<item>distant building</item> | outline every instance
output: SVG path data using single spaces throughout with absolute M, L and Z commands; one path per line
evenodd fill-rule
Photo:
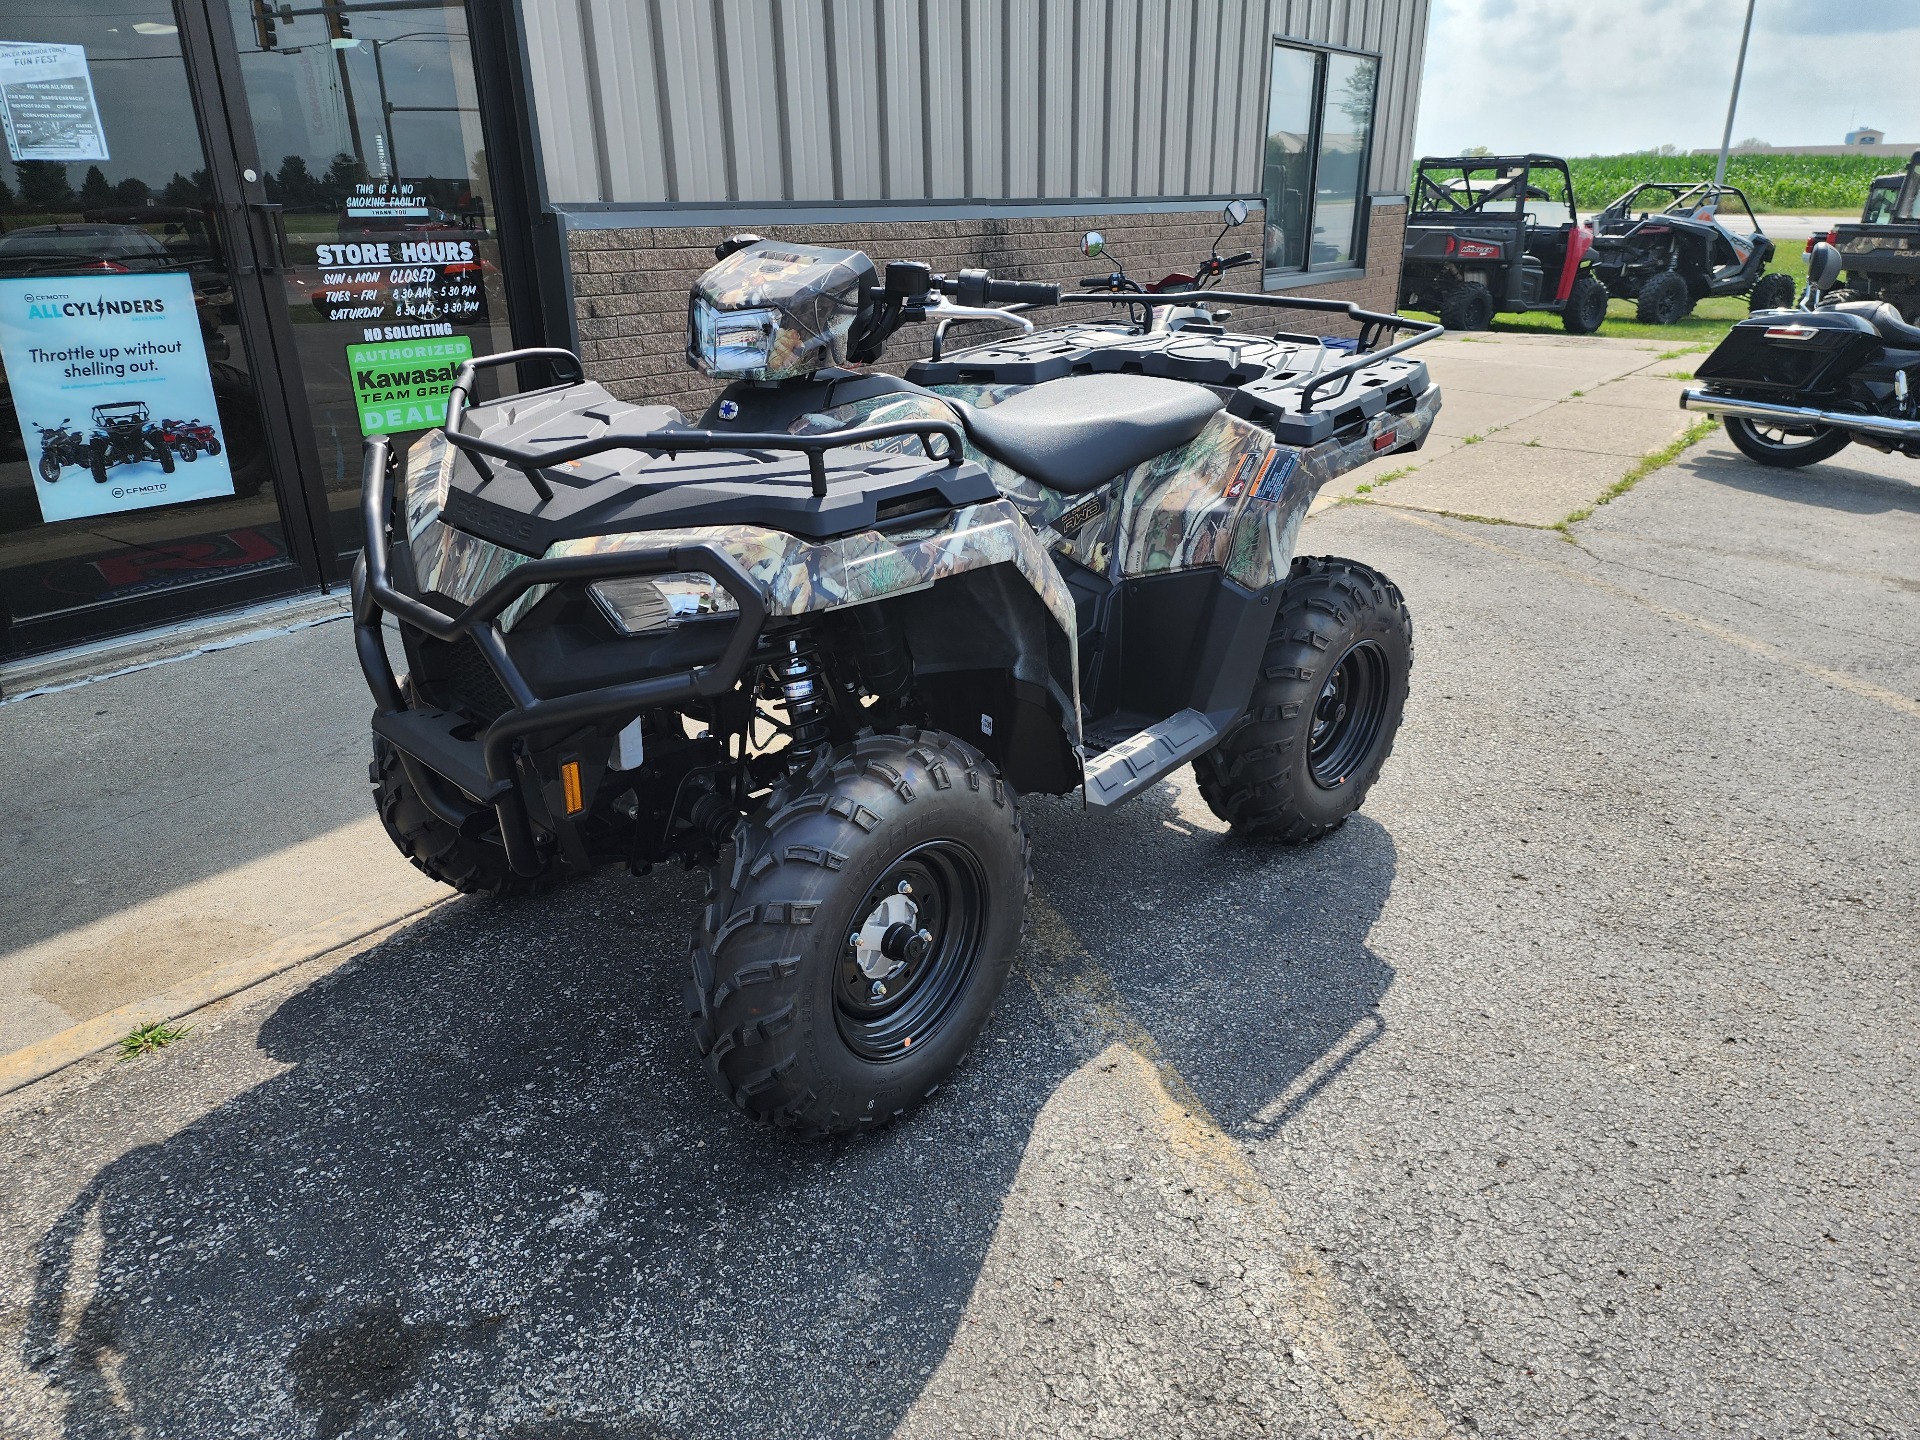
M 1865 145 L 1881 145 L 1884 141 L 1884 132 L 1866 127 L 1858 127 L 1847 132 L 1845 142 L 1848 146 Z

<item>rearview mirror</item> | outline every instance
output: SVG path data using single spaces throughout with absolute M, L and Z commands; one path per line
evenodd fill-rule
M 1248 207 L 1245 201 L 1237 198 L 1228 202 L 1223 210 L 1223 217 L 1228 227 L 1235 227 L 1245 222 L 1248 217 Z
M 1089 231 L 1084 234 L 1081 243 L 1081 248 L 1083 255 L 1089 258 L 1096 258 L 1104 253 L 1106 243 L 1103 234 L 1098 231 Z
M 1833 246 L 1825 242 L 1819 242 L 1813 249 L 1808 268 L 1809 282 L 1815 289 L 1824 292 L 1832 288 L 1839 277 L 1843 262 L 1840 252 Z

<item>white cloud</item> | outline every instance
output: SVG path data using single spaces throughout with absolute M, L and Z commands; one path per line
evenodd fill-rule
M 1684 149 L 1716 146 L 1720 140 L 1746 3 L 1740 0 L 1433 0 L 1416 144 L 1420 154 L 1448 154 L 1480 144 L 1499 152 L 1614 153 L 1672 144 Z M 1853 124 L 1879 127 L 1892 142 L 1920 144 L 1920 5 L 1911 0 L 1759 0 L 1733 138 L 1754 136 L 1775 144 L 1839 144 Z

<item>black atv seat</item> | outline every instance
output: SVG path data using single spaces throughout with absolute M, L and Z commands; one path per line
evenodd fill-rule
M 1886 302 L 1868 301 L 1851 301 L 1831 307 L 1837 311 L 1856 315 L 1871 323 L 1884 341 L 1899 348 L 1920 350 L 1920 328 L 1905 323 L 1896 307 Z
M 1076 495 L 1094 489 L 1127 470 L 1195 437 L 1224 403 L 1204 386 L 1149 376 L 1104 374 L 1068 377 L 1044 382 L 990 407 L 978 408 L 951 401 L 978 450 L 1055 491 Z

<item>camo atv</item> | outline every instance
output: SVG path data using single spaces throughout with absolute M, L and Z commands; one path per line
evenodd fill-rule
M 896 1118 L 944 1082 L 983 1026 L 1017 948 L 1030 872 L 1020 796 L 1084 791 L 1086 805 L 1111 807 L 1192 762 L 1208 804 L 1239 833 L 1295 844 L 1327 832 L 1360 805 L 1390 748 L 1406 697 L 1411 639 L 1407 608 L 1391 582 L 1355 561 L 1294 558 L 1295 535 L 1318 486 L 1367 459 L 1422 444 L 1440 401 L 1423 365 L 1402 352 L 1436 328 L 1331 302 L 1233 295 L 1235 305 L 1337 310 L 1363 329 L 1357 356 L 1301 335 L 1228 335 L 1205 307 L 1220 291 L 1119 298 L 894 262 L 881 278 L 864 254 L 740 238 L 693 287 L 688 359 L 729 386 L 693 427 L 674 409 L 618 401 L 564 351 L 518 351 L 471 362 L 454 387 L 446 426 L 401 453 L 375 438 L 364 454 L 365 550 L 354 577 L 357 651 L 376 702 L 372 778 L 393 841 L 423 871 L 461 890 L 522 894 L 611 862 L 641 873 L 669 858 L 710 869 L 710 897 L 693 930 L 688 1012 L 699 1053 L 722 1090 L 748 1115 L 813 1134 L 847 1131 Z M 1022 336 L 941 356 L 897 377 L 860 370 L 906 322 L 1013 325 Z M 478 371 L 510 363 L 553 365 L 561 382 L 470 406 Z M 1090 319 L 1039 330 L 1008 305 L 1071 304 Z M 382 641 L 383 618 L 396 619 L 411 673 L 396 680 Z

